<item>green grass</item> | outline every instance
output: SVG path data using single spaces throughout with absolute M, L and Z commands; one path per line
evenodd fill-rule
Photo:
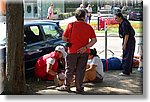
M 67 26 L 68 25 L 65 25 L 61 26 L 62 29 L 65 30 Z
M 143 23 L 140 21 L 130 21 L 130 22 L 136 33 L 136 36 L 141 36 L 142 33 L 143 35 Z M 110 25 L 112 26 L 108 25 L 108 30 L 107 31 L 109 35 L 113 35 L 116 36 L 114 35 L 118 36 L 118 26 L 120 25 L 117 24 L 115 25 Z M 95 31 L 95 32 L 100 35 L 104 35 L 105 34 L 105 30 L 99 30 L 99 32 L 96 28 Z M 91 25 L 97 27 L 97 22 L 91 22 Z M 66 29 L 66 25 L 64 25 L 62 26 L 60 27 L 65 30 Z
M 139 35 L 143 34 L 143 23 L 140 21 L 130 21 L 130 22 L 136 33 L 136 36 L 141 36 Z M 118 35 L 118 26 L 120 25 L 117 24 L 115 25 L 108 25 L 108 31 L 107 29 L 108 34 L 114 35 Z M 96 33 L 99 33 L 104 34 L 105 32 L 105 30 L 99 30 L 101 31 L 95 30 Z M 96 22 L 92 22 L 91 25 L 92 25 L 96 24 L 94 25 L 98 24 Z
M 47 35 L 56 36 L 57 33 L 56 30 L 49 30 L 49 28 L 45 28 L 44 31 Z M 34 33 L 35 35 L 39 35 L 39 29 L 35 27 L 31 28 L 31 29 Z
M 45 33 L 49 35 L 52 34 L 50 35 L 55 36 L 57 34 L 56 30 L 53 30 L 45 29 Z

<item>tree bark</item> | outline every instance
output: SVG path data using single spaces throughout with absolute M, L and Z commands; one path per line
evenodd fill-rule
M 18 1 L 20 2 L 6 2 L 6 27 L 7 31 L 6 38 L 7 38 L 6 45 L 6 77 L 6 82 L 4 90 L 4 93 L 7 94 L 13 95 L 20 94 L 25 94 L 26 90 L 25 81 L 25 77 L 24 60 L 24 39 L 23 26 L 24 22 L 23 5 L 23 1 L 21 0 Z

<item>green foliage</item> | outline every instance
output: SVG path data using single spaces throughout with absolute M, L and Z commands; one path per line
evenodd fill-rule
M 65 19 L 69 18 L 70 17 L 75 15 L 75 13 L 73 12 L 69 12 L 71 13 L 61 13 L 58 15 L 58 19 L 62 20 Z

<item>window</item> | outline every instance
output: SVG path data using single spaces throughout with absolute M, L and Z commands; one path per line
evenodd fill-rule
M 55 38 L 56 38 L 57 34 L 57 32 L 54 25 L 43 25 L 43 29 L 45 34 L 46 39 Z
M 34 7 L 34 13 L 37 13 L 37 7 Z
M 41 40 L 42 40 L 42 36 L 41 38 L 40 35 L 39 31 L 38 26 L 25 26 L 24 30 L 25 38 L 24 39 L 27 44 L 29 44 L 37 42 Z
M 31 5 L 28 5 L 27 8 L 27 13 L 31 13 Z
M 39 35 L 39 30 L 38 26 L 30 26 L 31 31 L 33 31 L 35 35 Z

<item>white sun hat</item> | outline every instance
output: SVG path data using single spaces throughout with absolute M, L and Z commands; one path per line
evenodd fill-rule
M 67 55 L 67 54 L 64 47 L 60 45 L 56 47 L 55 50 L 56 51 L 60 51 L 63 55 L 64 59 Z

